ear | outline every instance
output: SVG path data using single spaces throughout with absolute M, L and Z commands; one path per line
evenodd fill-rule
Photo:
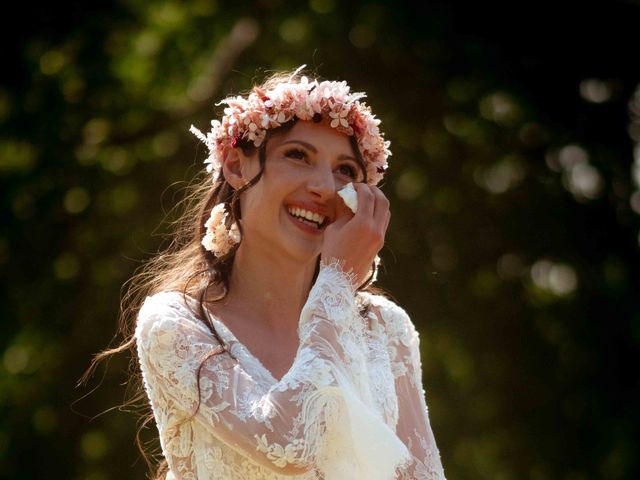
M 247 159 L 240 148 L 229 148 L 226 153 L 222 166 L 222 173 L 225 179 L 234 189 L 238 189 L 247 183 L 247 181 L 244 177 L 242 172 L 246 169 L 245 164 Z

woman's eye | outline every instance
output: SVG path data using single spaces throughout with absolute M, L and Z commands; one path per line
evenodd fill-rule
M 285 152 L 285 156 L 288 157 L 298 159 L 302 159 L 306 158 L 306 154 L 303 150 L 297 149 L 290 149 L 292 150 L 288 150 Z
M 351 178 L 355 179 L 357 177 L 357 173 L 356 169 L 352 166 L 347 164 L 344 164 L 339 167 L 340 172 L 345 174 Z

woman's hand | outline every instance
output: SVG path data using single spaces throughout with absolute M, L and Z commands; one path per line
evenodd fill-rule
M 356 276 L 356 283 L 353 287 L 358 288 L 367 278 L 376 255 L 384 245 L 385 234 L 390 220 L 389 201 L 378 187 L 362 183 L 353 183 L 358 196 L 358 209 L 354 215 L 337 193 L 338 203 L 336 220 L 325 228 L 321 258 L 326 264 L 338 259 L 346 273 L 352 271 Z

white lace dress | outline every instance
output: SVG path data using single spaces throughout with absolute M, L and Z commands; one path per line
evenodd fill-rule
M 279 382 L 222 322 L 212 317 L 216 329 L 239 362 L 225 352 L 207 358 L 200 371 L 200 403 L 195 416 L 191 416 L 198 406 L 197 371 L 204 357 L 221 346 L 203 323 L 194 316 L 179 292 L 163 292 L 147 297 L 139 313 L 135 335 L 144 383 L 159 431 L 162 450 L 170 469 L 167 480 L 250 479 L 279 479 L 370 480 L 409 479 L 440 480 L 445 478 L 437 446 L 430 425 L 423 387 L 418 333 L 404 310 L 384 297 L 355 292 L 348 276 L 336 265 L 321 264 L 319 275 L 302 310 L 298 329 L 300 345 L 290 369 Z M 371 303 L 368 322 L 357 312 L 360 302 Z

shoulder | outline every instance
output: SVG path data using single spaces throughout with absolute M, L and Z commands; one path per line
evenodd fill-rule
M 198 328 L 199 323 L 195 317 L 192 310 L 193 306 L 186 303 L 185 298 L 181 292 L 173 291 L 162 291 L 146 297 L 141 306 L 137 316 L 136 328 L 135 335 L 138 341 L 148 340 L 152 336 L 157 336 L 158 333 L 175 333 L 187 329 Z
M 376 318 L 382 325 L 390 342 L 395 343 L 402 342 L 405 346 L 409 346 L 413 341 L 419 341 L 419 333 L 405 309 L 392 300 L 382 295 L 372 294 L 365 292 L 360 292 L 361 299 L 369 305 L 369 315 L 374 314 Z
M 190 310 L 189 309 L 181 292 L 174 291 L 161 291 L 146 297 L 143 302 L 138 313 L 138 324 L 147 322 L 159 316 L 169 316 L 173 317 L 183 315 Z

